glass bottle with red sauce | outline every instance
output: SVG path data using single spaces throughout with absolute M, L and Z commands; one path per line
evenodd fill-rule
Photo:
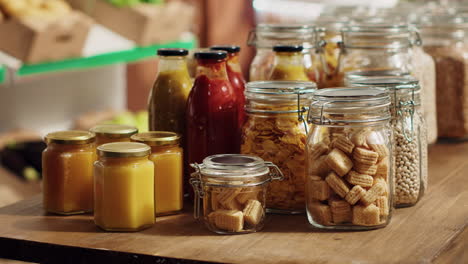
M 236 93 L 229 80 L 226 68 L 226 63 L 227 53 L 223 51 L 203 51 L 194 53 L 194 56 L 197 61 L 197 73 L 194 85 L 188 97 L 186 115 L 187 152 L 188 158 L 185 165 L 193 163 L 201 163 L 205 157 L 216 154 L 224 154 L 239 153 L 240 149 L 240 127 L 238 121 L 238 107 Z M 188 184 L 188 179 L 184 182 Z
M 234 90 L 236 94 L 238 106 L 238 116 L 239 126 L 242 127 L 245 121 L 245 110 L 244 112 L 245 98 L 244 93 L 246 80 L 245 80 L 242 73 L 241 68 L 239 61 L 240 46 L 220 45 L 216 46 L 212 46 L 210 50 L 220 50 L 228 52 L 228 57 L 226 65 L 228 77 Z

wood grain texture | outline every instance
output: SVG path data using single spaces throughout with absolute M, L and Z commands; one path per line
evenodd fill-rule
M 153 228 L 137 233 L 108 233 L 100 231 L 93 223 L 92 216 L 86 215 L 65 217 L 44 215 L 41 208 L 40 196 L 0 209 L 0 238 L 20 240 L 66 246 L 184 259 L 230 263 L 429 263 L 433 262 L 444 263 L 466 263 L 466 250 L 468 246 L 468 232 L 466 228 L 468 221 L 468 143 L 436 145 L 430 148 L 429 189 L 421 201 L 415 206 L 394 211 L 392 222 L 385 228 L 371 231 L 351 232 L 322 232 L 311 228 L 305 216 L 292 216 L 270 215 L 262 232 L 244 235 L 228 236 L 215 235 L 194 220 L 190 211 L 180 215 L 158 218 Z

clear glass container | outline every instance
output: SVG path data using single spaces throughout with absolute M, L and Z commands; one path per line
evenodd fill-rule
M 47 134 L 45 140 L 47 144 L 47 148 L 43 151 L 42 156 L 43 180 L 42 184 L 43 190 L 43 207 L 46 212 L 67 215 L 85 213 L 93 211 L 93 163 L 96 159 L 96 151 L 94 143 L 95 137 L 93 133 L 85 131 L 60 131 Z
M 466 16 L 460 16 L 452 14 L 441 13 L 441 14 L 426 15 L 420 18 L 418 25 L 421 35 L 424 40 L 423 45 L 424 50 L 433 57 L 436 66 L 436 93 L 437 121 L 439 137 L 457 139 L 466 139 L 468 136 L 468 104 L 467 96 L 468 90 L 468 78 L 465 77 L 468 73 L 468 20 Z
M 340 85 L 344 85 L 344 76 L 346 72 L 358 70 L 396 70 L 404 72 L 412 72 L 412 48 L 414 43 L 420 41 L 414 31 L 409 28 L 407 24 L 387 24 L 383 23 L 370 25 L 368 24 L 350 25 L 342 29 L 342 39 L 340 57 L 338 71 Z
M 319 90 L 315 94 L 309 109 L 308 122 L 314 125 L 307 139 L 306 147 L 307 179 L 306 191 L 307 197 L 307 213 L 309 221 L 313 226 L 322 229 L 363 230 L 384 227 L 389 223 L 392 211 L 393 188 L 392 151 L 392 129 L 390 125 L 390 98 L 385 89 L 373 88 L 331 88 Z
M 391 125 L 393 129 L 394 138 L 393 145 L 393 163 L 395 174 L 395 186 L 394 203 L 395 207 L 405 207 L 415 205 L 420 199 L 426 191 L 428 180 L 427 130 L 424 118 L 421 109 L 420 90 L 419 81 L 412 77 L 377 77 L 375 78 L 355 80 L 348 83 L 349 86 L 360 87 L 380 87 L 386 89 L 391 97 L 392 103 L 390 108 L 392 116 Z
M 136 127 L 127 125 L 107 124 L 101 124 L 103 125 L 98 125 L 89 130 L 97 136 L 95 142 L 97 146 L 107 143 L 118 142 L 130 142 L 130 137 L 134 134 L 138 133 L 138 129 Z
M 309 80 L 319 83 L 324 74 L 322 64 L 322 51 L 325 44 L 320 38 L 320 31 L 315 26 L 309 25 L 279 24 L 260 24 L 249 34 L 248 45 L 256 47 L 256 54 L 250 67 L 250 81 L 264 81 L 269 79 L 274 65 L 274 53 L 272 48 L 276 45 L 298 45 L 303 46 L 302 57 L 302 62 L 307 73 Z
M 151 150 L 149 146 L 141 143 L 129 142 L 117 142 L 100 145 L 97 148 L 99 159 L 94 164 L 94 193 L 95 197 L 94 206 L 94 220 L 96 225 L 107 231 L 138 231 L 149 227 L 153 225 L 155 221 L 154 196 L 154 163 L 147 158 Z
M 154 184 L 155 194 L 154 198 L 155 204 L 155 214 L 158 216 L 175 214 L 180 212 L 183 208 L 183 151 L 180 146 L 180 135 L 174 132 L 158 131 L 153 131 L 149 132 L 136 134 L 131 137 L 132 141 L 143 143 L 151 146 L 151 152 L 149 159 L 154 162 Z
M 280 168 L 284 175 L 284 181 L 271 183 L 268 188 L 267 199 L 267 207 L 269 212 L 282 213 L 303 213 L 305 209 L 305 142 L 307 133 L 309 129 L 304 116 L 313 94 L 316 90 L 316 85 L 311 82 L 275 81 L 249 82 L 246 87 L 246 106 L 247 120 L 242 131 L 241 153 L 260 157 L 264 160 L 272 162 Z
M 420 82 L 422 92 L 421 97 L 422 110 L 428 126 L 428 139 L 431 144 L 437 142 L 437 124 L 435 80 L 435 69 L 434 62 L 430 56 L 422 50 L 421 45 L 422 41 L 417 30 L 414 26 L 401 22 L 397 22 L 387 18 L 379 22 L 350 25 L 342 31 L 343 36 L 342 53 L 340 61 L 340 72 L 345 74 L 350 71 L 360 70 L 363 71 L 395 71 L 408 73 L 417 78 Z M 341 74 L 341 78 L 345 77 Z
M 282 180 L 283 176 L 277 166 L 270 162 L 265 162 L 261 158 L 253 156 L 236 154 L 222 154 L 210 156 L 204 159 L 202 164 L 193 163 L 192 166 L 196 171 L 192 176 L 191 183 L 195 192 L 194 217 L 198 220 L 203 209 L 203 221 L 210 231 L 220 234 L 236 234 L 257 232 L 263 228 L 266 214 L 265 211 L 265 206 L 267 187 L 271 181 Z

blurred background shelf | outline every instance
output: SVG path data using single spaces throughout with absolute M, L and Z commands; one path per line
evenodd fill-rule
M 158 44 L 145 47 L 136 47 L 120 51 L 112 52 L 74 59 L 70 59 L 54 62 L 44 63 L 29 65 L 24 65 L 18 70 L 17 75 L 21 76 L 60 71 L 85 69 L 99 67 L 119 63 L 127 63 L 132 62 L 156 56 L 156 51 L 161 48 L 178 48 L 193 49 L 196 45 L 196 39 L 192 36 L 183 40 L 162 44 Z

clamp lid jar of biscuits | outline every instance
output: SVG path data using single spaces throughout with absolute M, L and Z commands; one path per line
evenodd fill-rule
M 259 157 L 237 154 L 221 154 L 208 157 L 204 159 L 202 164 L 190 164 L 197 171 L 192 176 L 190 181 L 193 187 L 195 195 L 194 208 L 194 217 L 199 220 L 201 213 L 203 221 L 208 228 L 212 231 L 219 234 L 231 234 L 250 233 L 259 231 L 264 226 L 265 212 L 265 206 L 267 186 L 271 181 L 282 180 L 283 175 L 277 166 L 270 162 L 266 162 Z
M 386 226 L 390 220 L 392 208 L 393 178 L 391 163 L 392 159 L 392 130 L 390 124 L 390 97 L 384 88 L 333 88 L 316 91 L 309 109 L 308 121 L 314 125 L 307 139 L 306 148 L 307 177 L 306 192 L 307 211 L 309 222 L 315 227 L 323 229 L 359 230 L 373 229 Z
M 267 207 L 269 212 L 290 214 L 295 213 L 305 213 L 305 143 L 309 128 L 306 119 L 307 108 L 316 89 L 316 85 L 312 82 L 290 81 L 266 81 L 264 82 L 249 82 L 246 87 L 246 108 L 247 118 L 242 130 L 241 153 L 260 157 L 266 161 L 272 162 L 278 166 L 284 175 L 284 181 L 272 182 L 269 186 L 267 196 Z
M 420 90 L 419 81 L 412 77 L 408 76 L 406 77 L 378 77 L 354 80 L 349 82 L 349 86 L 362 87 L 381 87 L 387 89 L 391 98 L 391 112 L 392 116 L 391 125 L 393 127 L 394 137 L 393 153 L 395 165 L 395 192 L 394 203 L 396 207 L 403 207 L 415 205 L 423 195 L 427 186 L 428 175 L 427 150 L 427 132 L 425 121 L 421 109 Z

